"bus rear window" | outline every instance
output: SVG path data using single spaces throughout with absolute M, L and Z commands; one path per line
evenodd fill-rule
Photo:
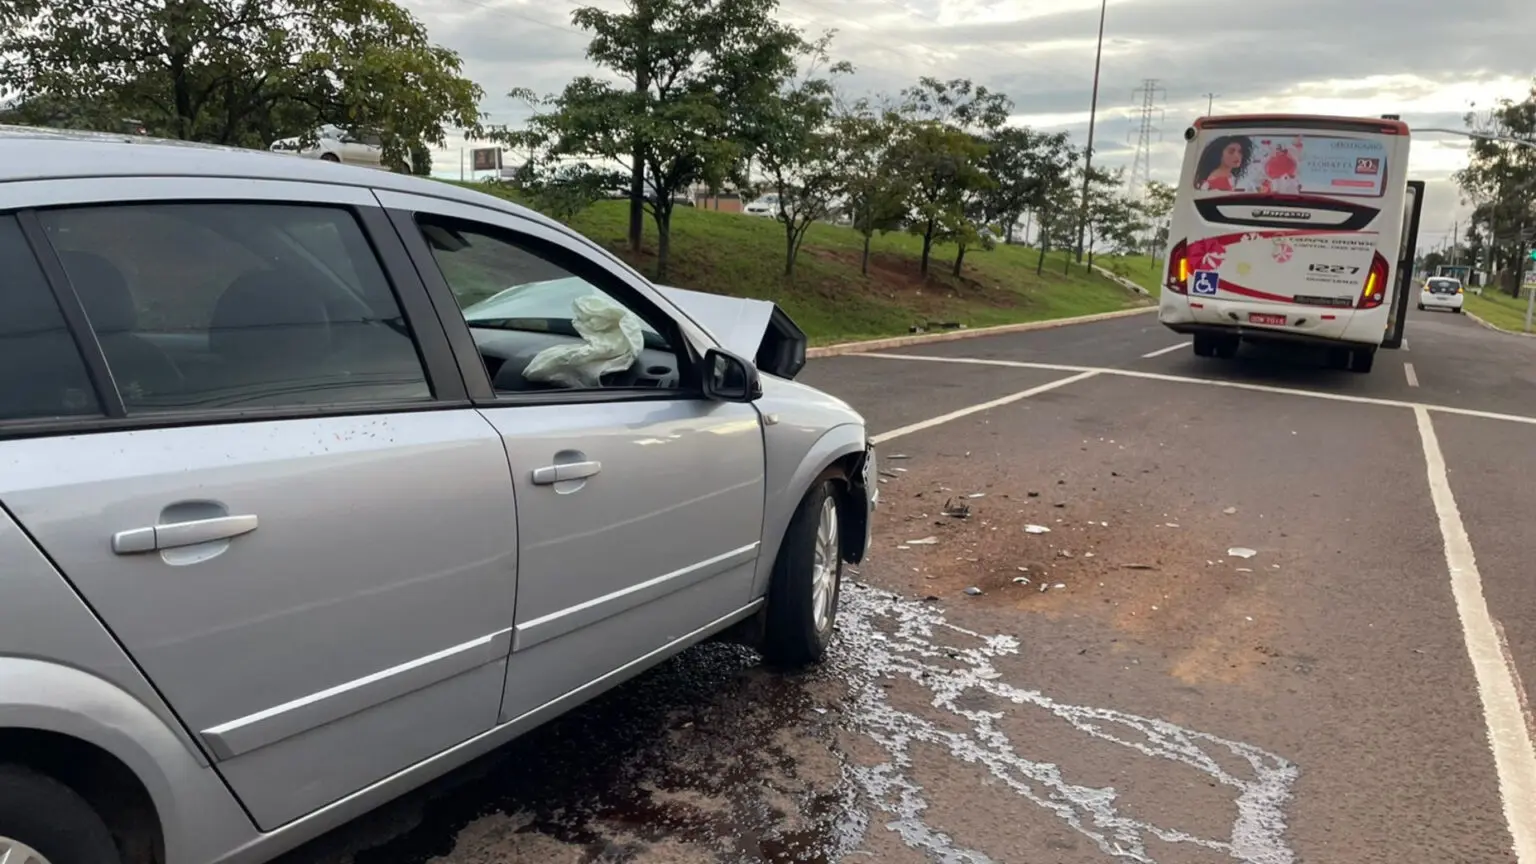
M 1388 169 L 1388 144 L 1381 138 L 1273 132 L 1222 134 L 1207 133 L 1202 136 L 1200 154 L 1193 180 L 1196 191 L 1363 197 L 1380 197 L 1384 192 Z

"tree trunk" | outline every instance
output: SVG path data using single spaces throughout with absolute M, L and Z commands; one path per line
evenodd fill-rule
M 929 268 L 934 235 L 936 226 L 934 222 L 930 221 L 924 231 L 920 267 L 920 275 L 925 278 L 929 275 Z
M 796 231 L 793 219 L 785 219 L 783 223 L 786 233 L 786 255 L 784 267 L 784 276 L 788 278 L 794 276 L 794 268 L 797 255 Z
M 654 216 L 658 231 L 658 238 L 656 272 L 656 282 L 664 283 L 668 276 L 670 245 L 670 218 L 672 214 L 672 207 L 670 197 L 666 199 L 657 201 L 654 208 Z
M 642 245 L 645 188 L 644 183 L 644 146 L 638 139 L 634 145 L 632 156 L 628 237 L 631 252 L 639 253 Z M 651 21 L 651 0 L 635 0 L 635 10 L 644 34 L 641 38 L 636 57 L 636 68 L 632 70 L 636 93 L 643 102 L 648 102 L 649 82 L 649 48 Z
M 644 165 L 641 149 L 637 144 L 633 157 L 630 192 L 629 211 L 628 241 L 631 251 L 638 253 L 641 248 L 643 233 L 644 199 L 645 195 L 644 182 Z
M 1042 276 L 1044 264 L 1047 252 L 1048 242 L 1048 235 L 1045 229 L 1045 225 L 1042 222 L 1036 272 L 1038 276 Z
M 863 235 L 863 242 L 861 264 L 861 274 L 867 276 L 869 272 L 870 250 L 872 237 L 872 233 Z
M 968 248 L 963 243 L 958 246 L 953 269 L 953 276 L 959 278 L 962 274 L 964 257 Z

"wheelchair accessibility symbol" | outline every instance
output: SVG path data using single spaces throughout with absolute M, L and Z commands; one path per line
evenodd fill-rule
M 1193 276 L 1191 287 L 1191 294 L 1206 296 L 1213 296 L 1218 293 L 1219 281 L 1219 275 L 1217 271 L 1196 271 Z

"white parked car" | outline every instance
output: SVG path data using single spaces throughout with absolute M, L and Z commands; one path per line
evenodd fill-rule
M 382 167 L 382 140 L 377 133 L 353 134 L 329 123 L 316 130 L 314 143 L 302 147 L 300 137 L 283 138 L 273 142 L 269 148 L 272 152 L 293 154 L 302 157 L 338 163 L 377 168 Z
M 743 212 L 748 215 L 760 217 L 777 218 L 782 214 L 783 208 L 778 195 L 771 193 L 762 196 L 747 204 Z
M 1458 279 L 1444 277 L 1430 277 L 1422 286 L 1418 303 L 1418 310 L 1424 310 L 1428 308 L 1445 309 L 1458 313 L 1463 312 L 1464 288 Z

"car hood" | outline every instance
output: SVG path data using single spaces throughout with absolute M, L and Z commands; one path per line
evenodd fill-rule
M 723 296 L 667 286 L 656 286 L 664 295 L 713 335 L 721 347 L 755 363 L 760 371 L 792 380 L 804 368 L 807 342 L 805 334 L 781 308 L 771 301 Z

